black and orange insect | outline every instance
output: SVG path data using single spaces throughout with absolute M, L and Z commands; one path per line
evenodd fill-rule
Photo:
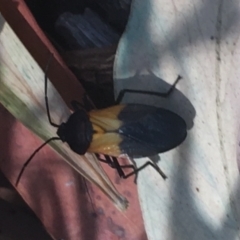
M 47 89 L 47 74 L 49 62 L 45 72 L 45 100 L 48 119 L 50 124 L 57 128 L 57 133 L 58 137 L 51 138 L 37 148 L 24 165 L 18 177 L 17 184 L 25 168 L 34 156 L 40 149 L 51 141 L 56 140 L 60 140 L 67 143 L 72 150 L 78 154 L 82 155 L 88 152 L 106 155 L 106 160 L 101 160 L 117 170 L 120 177 L 125 178 L 137 173 L 144 168 L 149 165 L 155 168 L 165 180 L 166 176 L 157 165 L 149 161 L 139 168 L 135 168 L 134 165 L 127 165 L 121 166 L 118 162 L 117 158 L 122 154 L 126 154 L 131 158 L 137 158 L 151 156 L 168 151 L 176 147 L 183 142 L 187 134 L 187 129 L 185 121 L 177 114 L 168 110 L 151 106 L 139 104 L 121 104 L 98 110 L 93 110 L 88 112 L 81 107 L 76 101 L 71 102 L 75 111 L 70 115 L 68 121 L 59 125 L 52 122 L 48 104 Z M 123 90 L 119 95 L 117 102 L 119 103 L 126 92 L 156 95 L 163 97 L 167 97 L 174 90 L 175 86 L 181 78 L 180 75 L 167 93 L 163 93 L 131 90 L 127 89 Z M 122 168 L 133 168 L 132 172 L 125 174 Z

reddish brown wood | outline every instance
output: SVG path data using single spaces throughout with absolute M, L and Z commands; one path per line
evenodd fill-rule
M 78 80 L 74 76 L 68 69 L 55 49 L 39 27 L 31 13 L 25 4 L 25 2 L 21 0 L 14 1 L 12 0 L 0 0 L 0 11 L 3 16 L 8 23 L 31 54 L 41 67 L 45 70 L 46 64 L 49 58 L 51 52 L 54 54 L 54 58 L 51 63 L 51 67 L 49 70 L 49 77 L 54 85 L 57 89 L 68 105 L 72 99 L 77 99 L 75 100 L 81 101 L 84 90 Z

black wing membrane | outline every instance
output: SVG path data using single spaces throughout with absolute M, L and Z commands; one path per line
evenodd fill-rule
M 176 147 L 183 142 L 187 134 L 185 121 L 178 115 L 168 110 L 151 106 L 138 104 L 131 104 L 127 105 L 120 105 L 116 106 L 119 111 L 113 111 L 116 115 L 111 115 L 111 119 L 114 116 L 113 122 L 115 123 L 116 119 L 119 121 L 118 128 L 111 128 L 111 133 L 115 132 L 115 137 L 109 138 L 108 130 L 98 138 L 96 138 L 98 148 L 97 150 L 104 154 L 106 148 L 109 155 L 118 156 L 120 152 L 126 154 L 130 157 L 135 158 L 155 155 L 167 151 Z M 108 138 L 109 145 L 107 147 L 104 138 Z M 111 111 L 114 107 L 107 109 Z M 104 116 L 103 112 L 101 112 L 101 116 Z M 125 106 L 120 108 L 117 106 Z M 97 119 L 97 111 L 95 116 Z M 101 147 L 99 146 L 103 143 Z M 111 154 L 111 149 L 113 150 Z M 109 118 L 109 122 L 111 122 Z
M 150 156 L 167 151 L 176 147 L 183 142 L 187 134 L 185 121 L 178 115 L 168 110 L 161 108 L 157 108 L 152 106 L 131 104 L 125 107 L 121 112 L 118 117 L 124 124 L 118 129 L 120 135 L 124 136 L 123 140 L 120 144 L 120 149 L 131 157 L 139 157 Z

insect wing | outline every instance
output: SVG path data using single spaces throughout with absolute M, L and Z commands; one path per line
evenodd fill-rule
M 150 156 L 167 151 L 179 145 L 185 139 L 187 134 L 185 121 L 178 115 L 168 110 L 147 105 L 133 104 L 127 105 L 119 105 L 104 109 L 91 111 L 89 115 L 94 130 L 93 139 L 88 151 L 114 156 L 118 156 L 123 153 L 135 158 L 139 157 Z
M 131 157 L 139 157 L 152 156 L 172 149 L 176 147 L 183 142 L 187 134 L 185 121 L 178 115 L 168 110 L 161 108 L 157 108 L 152 106 L 132 104 L 124 108 L 119 115 L 119 119 L 122 120 L 123 124 L 119 129 L 119 133 L 123 139 L 119 146 L 123 153 L 127 153 Z

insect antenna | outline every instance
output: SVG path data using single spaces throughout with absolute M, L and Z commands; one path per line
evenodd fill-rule
M 58 128 L 60 125 L 57 124 L 52 122 L 50 113 L 49 108 L 48 100 L 47 91 L 47 85 L 48 79 L 47 75 L 50 64 L 52 60 L 53 55 L 52 52 L 49 58 L 48 62 L 45 69 L 45 101 L 47 113 L 48 119 L 50 124 L 55 127 Z
M 62 140 L 58 137 L 53 137 L 47 140 L 35 150 L 27 160 L 22 167 L 17 179 L 16 183 L 16 187 L 17 186 L 25 169 L 36 154 L 46 145 L 50 142 L 56 140 Z M 49 108 L 47 92 L 47 85 L 48 79 L 47 75 L 48 71 L 53 55 L 52 52 L 49 58 L 48 62 L 45 69 L 45 101 L 47 113 L 49 123 L 54 127 L 59 128 L 60 125 L 57 124 L 52 122 L 50 113 Z
M 33 158 L 45 145 L 54 140 L 61 140 L 61 139 L 57 137 L 53 137 L 51 138 L 46 141 L 35 150 L 23 165 L 16 181 L 16 186 L 17 186 L 25 169 Z

